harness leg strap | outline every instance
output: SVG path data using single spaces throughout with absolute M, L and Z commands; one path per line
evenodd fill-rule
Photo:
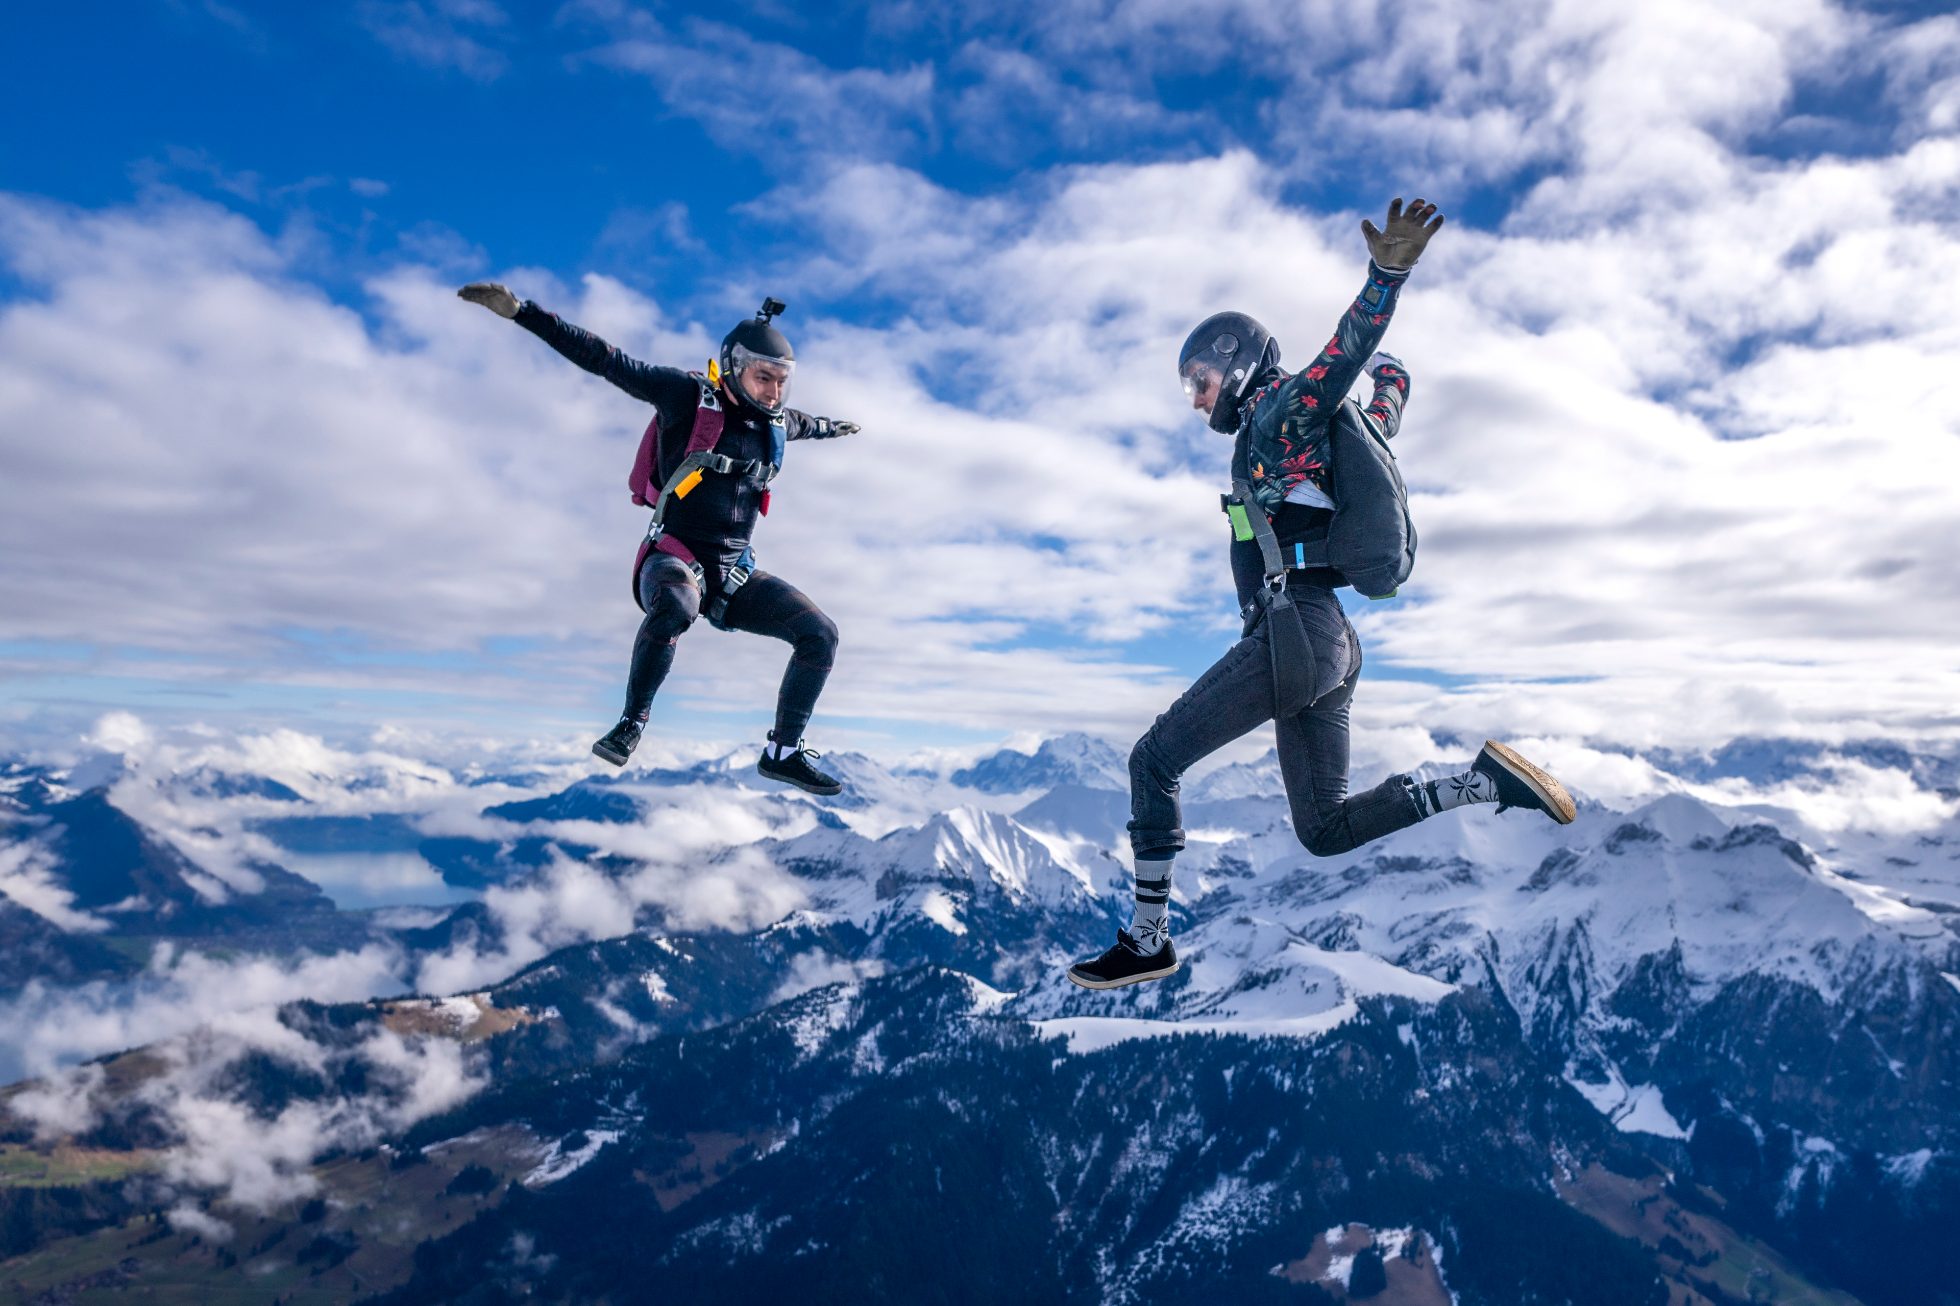
M 711 624 L 718 629 L 726 630 L 725 617 L 730 601 L 752 576 L 755 569 L 753 549 L 745 549 L 737 563 L 729 570 L 716 596 L 708 603 L 705 613 Z
M 1222 502 L 1236 529 L 1248 526 L 1261 552 L 1265 584 L 1253 603 L 1265 621 L 1272 658 L 1276 718 L 1290 716 L 1313 702 L 1315 672 L 1313 655 L 1292 600 L 1285 588 L 1287 565 L 1269 519 L 1254 499 L 1248 482 L 1235 479 L 1232 494 Z M 1248 634 L 1257 621 L 1248 621 Z

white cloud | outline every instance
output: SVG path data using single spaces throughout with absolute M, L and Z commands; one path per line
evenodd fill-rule
M 201 1237 L 210 1242 L 221 1244 L 229 1242 L 236 1232 L 234 1226 L 213 1216 L 189 1201 L 183 1201 L 172 1207 L 166 1214 L 172 1227 L 179 1231 Z
M 32 841 L 0 845 L 0 895 L 70 932 L 93 933 L 109 929 L 109 922 L 75 907 L 73 892 L 56 881 L 50 858 L 42 846 Z
M 1729 779 L 1709 786 L 1721 802 L 1744 802 L 1781 808 L 1799 816 L 1811 829 L 1832 834 L 1850 830 L 1896 834 L 1932 829 L 1960 812 L 1960 802 L 1919 787 L 1907 772 L 1873 765 L 1853 758 L 1827 755 L 1819 760 L 1814 776 L 1763 787 Z
M 831 984 L 857 982 L 878 977 L 886 972 L 885 963 L 877 959 L 855 961 L 818 951 L 800 954 L 792 960 L 790 970 L 768 1000 L 769 1005 L 785 1001 L 808 991 Z
M 554 950 L 583 941 L 613 937 L 631 931 L 642 909 L 656 909 L 666 927 L 683 930 L 752 930 L 782 918 L 805 903 L 803 886 L 756 849 L 722 847 L 712 855 L 679 847 L 661 847 L 660 831 L 671 827 L 657 820 L 634 841 L 631 830 L 592 831 L 610 843 L 641 843 L 645 860 L 638 869 L 617 878 L 586 864 L 561 859 L 520 883 L 489 888 L 482 899 L 497 927 L 494 940 L 466 940 L 419 963 L 414 986 L 421 992 L 454 993 L 500 980 Z
M 355 11 L 359 22 L 375 38 L 398 55 L 429 67 L 454 70 L 477 81 L 493 81 L 509 68 L 508 56 L 484 39 L 509 21 L 501 7 L 490 0 L 363 0 Z
M 334 683 L 438 693 L 463 685 L 508 703 L 535 700 L 530 677 L 615 686 L 636 616 L 622 591 L 639 515 L 613 487 L 641 420 L 639 408 L 422 275 L 407 272 L 374 285 L 387 326 L 375 332 L 285 277 L 282 252 L 236 218 L 198 204 L 66 219 L 42 204 L 4 205 L 18 266 L 52 282 L 48 302 L 14 304 L 0 319 L 0 338 L 21 339 L 1 420 L 20 430 L 64 423 L 76 439 L 47 445 L 6 489 L 8 546 L 51 565 L 12 569 L 1 584 L 12 638 L 89 639 L 104 605 L 118 609 L 126 639 L 188 660 L 144 664 L 140 674 L 230 678 L 243 663 L 262 684 Z M 1024 715 L 1029 686 L 1071 684 L 1071 701 L 1100 715 L 1135 673 L 1111 659 L 1035 649 L 990 651 L 1034 621 L 1114 635 L 1156 624 L 1186 602 L 1191 563 L 1133 548 L 1138 524 L 1178 513 L 1176 488 L 1123 463 L 1109 437 L 1063 438 L 1050 425 L 976 415 L 936 401 L 901 378 L 891 397 L 817 389 L 810 400 L 870 424 L 864 439 L 798 448 L 762 552 L 813 594 L 846 626 L 845 709 L 986 722 Z M 674 694 L 766 705 L 786 651 L 774 644 L 703 629 L 684 648 Z M 662 326 L 658 309 L 612 283 L 594 278 L 584 299 L 556 305 L 653 358 L 705 355 L 706 332 Z M 548 642 L 466 673 L 412 667 L 417 654 L 467 657 L 482 641 L 516 634 Z M 366 670 L 336 645 L 387 649 L 410 665 Z M 138 553 L 179 578 L 167 589 L 144 584 L 128 564 Z M 878 501 L 838 538 L 835 503 Z M 1073 542 L 1080 551 L 1060 554 L 1030 542 L 1031 529 Z M 962 486 L 952 518 L 930 486 Z M 253 486 L 212 507 L 210 485 Z M 923 542 L 909 554 L 889 549 L 893 531 Z M 1202 493 L 1193 481 L 1182 512 L 1200 518 Z M 1103 489 L 1085 501 L 1070 486 L 1094 479 Z M 124 473 L 104 484 L 92 470 L 107 462 Z M 289 632 L 325 629 L 345 636 L 294 639 Z M 968 657 L 998 670 L 975 678 Z
M 9 1072 L 0 1078 L 47 1074 L 68 1063 L 182 1035 L 241 1013 L 253 1012 L 304 998 L 323 1002 L 352 1001 L 403 990 L 402 959 L 397 951 L 379 944 L 348 952 L 288 960 L 263 955 L 227 962 L 196 953 L 180 954 L 166 944 L 157 950 L 142 981 L 128 986 L 97 982 L 63 990 L 32 981 L 17 995 L 0 1003 L 0 1067 Z
M 1402 447 L 1425 545 L 1406 599 L 1362 614 L 1371 659 L 1446 673 L 1457 691 L 1370 683 L 1356 711 L 1385 729 L 1520 730 L 1684 745 L 1739 731 L 1949 730 L 1956 683 L 1944 651 L 1960 612 L 1960 584 L 1931 562 L 1956 548 L 1960 250 L 1951 213 L 1960 159 L 1948 119 L 1959 39 L 1951 16 L 1896 23 L 1826 3 L 1705 5 L 1224 4 L 1194 23 L 1190 7 L 1132 0 L 945 15 L 874 6 L 867 31 L 932 36 L 936 53 L 916 66 L 848 70 L 732 31 L 588 6 L 616 39 L 601 57 L 649 75 L 724 138 L 806 149 L 798 182 L 756 206 L 797 232 L 795 256 L 743 273 L 731 296 L 798 283 L 834 299 L 900 303 L 896 320 L 850 324 L 797 314 L 799 404 L 864 421 L 863 437 L 794 451 L 759 551 L 840 620 L 845 644 L 824 712 L 994 731 L 1041 723 L 1133 734 L 1186 680 L 1097 641 L 1165 637 L 1168 662 L 1231 631 L 1214 491 L 1225 451 L 1181 412 L 1167 361 L 1192 319 L 1227 302 L 1259 311 L 1299 362 L 1359 281 L 1358 213 L 1308 213 L 1277 198 L 1316 178 L 1528 189 L 1489 228 L 1453 223 L 1416 276 L 1391 337 L 1416 374 Z M 0 243 L 39 295 L 0 314 L 0 424 L 77 438 L 36 442 L 0 499 L 0 544 L 32 561 L 0 580 L 8 636 L 81 641 L 113 609 L 134 646 L 184 655 L 180 675 L 432 692 L 465 689 L 533 713 L 542 681 L 570 702 L 615 686 L 633 621 L 623 573 L 640 517 L 610 492 L 640 411 L 502 324 L 459 308 L 433 270 L 408 267 L 373 284 L 372 322 L 325 301 L 283 243 L 208 205 L 85 214 L 14 200 L 0 208 Z M 1211 136 L 1183 121 L 1184 149 L 1244 141 L 1262 150 L 1053 170 L 976 197 L 891 161 L 931 151 L 962 103 L 1014 88 L 1063 125 L 1152 118 L 1161 78 L 1215 73 L 1248 47 L 1275 50 L 1269 116 Z M 650 359 L 699 358 L 717 331 L 596 277 L 573 293 L 517 271 L 509 279 Z M 780 645 L 701 629 L 689 634 L 659 713 L 767 703 L 784 659 Z M 1803 147 L 1788 119 L 1864 75 L 1885 101 L 1860 107 L 1897 134 L 1852 154 Z M 763 73 L 807 90 L 803 128 L 716 90 Z M 365 666 L 321 633 L 466 666 Z M 159 591 L 126 564 L 140 549 L 179 581 Z M 540 644 L 471 664 L 471 651 L 512 634 Z
M 469 1098 L 487 1083 L 483 1069 L 462 1045 L 440 1038 L 405 1038 L 377 1026 L 352 1046 L 318 1042 L 282 1021 L 271 1004 L 211 1011 L 209 1018 L 178 1032 L 169 1017 L 152 1025 L 145 1064 L 127 1069 L 113 1092 L 99 1063 L 58 1073 L 11 1096 L 7 1108 L 48 1140 L 84 1133 L 106 1115 L 138 1108 L 170 1140 L 161 1153 L 161 1176 L 182 1198 L 170 1214 L 174 1225 L 222 1241 L 229 1227 L 199 1203 L 207 1197 L 262 1215 L 317 1191 L 313 1162 L 332 1149 L 361 1149 Z M 247 1055 L 268 1058 L 329 1086 L 319 1095 L 303 1095 L 270 1115 L 241 1100 L 229 1074 Z M 230 967 L 234 978 L 254 986 L 244 967 Z M 343 1093 L 330 1085 L 358 1081 L 360 1091 Z
M 91 1127 L 96 1118 L 95 1097 L 106 1081 L 106 1070 L 99 1064 L 86 1064 L 56 1073 L 23 1088 L 8 1099 L 7 1108 L 10 1113 L 34 1127 L 38 1140 L 47 1141 L 80 1133 Z
M 154 736 L 149 726 L 133 713 L 118 710 L 106 713 L 98 719 L 96 726 L 85 738 L 85 742 L 105 751 L 125 755 L 139 755 L 148 750 L 154 742 Z
M 738 26 L 696 18 L 674 31 L 646 12 L 630 10 L 620 14 L 616 38 L 588 56 L 595 62 L 650 78 L 673 113 L 696 117 L 719 145 L 786 166 L 808 153 L 856 152 L 873 153 L 909 152 L 930 140 L 934 72 L 927 64 L 888 70 L 870 67 L 835 68 L 789 45 L 757 39 Z

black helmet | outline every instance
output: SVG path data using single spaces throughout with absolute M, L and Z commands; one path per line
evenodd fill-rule
M 1263 375 L 1278 364 L 1281 351 L 1268 330 L 1254 318 L 1239 312 L 1221 312 L 1205 319 L 1189 334 L 1179 354 L 1178 371 L 1188 395 L 1194 393 L 1204 374 L 1211 373 L 1220 390 L 1208 421 L 1212 429 L 1229 434 L 1237 432 L 1243 397 Z
M 739 324 L 724 337 L 719 352 L 719 378 L 725 380 L 738 398 L 771 417 L 779 416 L 784 409 L 788 393 L 790 376 L 794 369 L 794 353 L 789 341 L 772 323 L 773 317 L 786 311 L 786 304 L 774 298 L 765 298 L 761 309 L 755 317 Z M 764 403 L 743 380 L 744 374 L 759 364 L 781 379 L 774 403 Z

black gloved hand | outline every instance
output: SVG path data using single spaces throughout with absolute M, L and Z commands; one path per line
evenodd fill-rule
M 861 429 L 859 425 L 853 422 L 826 418 L 819 419 L 821 437 L 825 438 L 846 436 L 858 433 Z
M 1378 229 L 1367 219 L 1362 219 L 1361 228 L 1373 260 L 1385 270 L 1402 271 L 1413 267 L 1428 242 L 1445 222 L 1434 205 L 1418 197 L 1404 211 L 1402 198 L 1398 197 L 1390 202 L 1383 230 Z
M 493 282 L 475 282 L 462 287 L 457 293 L 463 299 L 483 306 L 507 319 L 516 317 L 521 302 L 505 285 Z

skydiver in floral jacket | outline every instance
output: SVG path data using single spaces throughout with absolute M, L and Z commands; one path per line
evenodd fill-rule
M 1259 544 L 1251 538 L 1234 540 L 1230 559 L 1242 609 L 1255 625 L 1145 733 L 1131 754 L 1132 815 L 1129 826 L 1136 871 L 1134 919 L 1108 951 L 1069 967 L 1068 978 L 1086 988 L 1110 988 L 1168 976 L 1180 966 L 1167 926 L 1173 859 L 1185 844 L 1178 799 L 1180 777 L 1194 763 L 1273 718 L 1276 703 L 1270 620 L 1298 620 L 1304 628 L 1314 681 L 1308 706 L 1276 721 L 1277 751 L 1297 837 L 1316 856 L 1336 856 L 1447 809 L 1481 802 L 1540 811 L 1561 824 L 1575 819 L 1574 803 L 1558 781 L 1502 743 L 1488 741 L 1468 772 L 1424 783 L 1398 773 L 1363 794 L 1348 795 L 1349 707 L 1362 665 L 1361 647 L 1334 591 L 1348 581 L 1333 568 L 1290 569 L 1284 583 L 1293 604 L 1267 618 L 1253 602 L 1267 574 Z M 1385 440 L 1395 435 L 1409 390 L 1409 375 L 1397 359 L 1377 352 L 1401 289 L 1420 254 L 1444 222 L 1433 204 L 1391 202 L 1383 229 L 1361 222 L 1371 259 L 1365 284 L 1318 355 L 1296 375 L 1280 370 L 1278 345 L 1260 323 L 1243 313 L 1217 313 L 1194 329 L 1181 351 L 1178 370 L 1193 407 L 1208 414 L 1211 428 L 1234 437 L 1231 475 L 1251 489 L 1248 511 L 1265 513 L 1282 548 L 1325 540 L 1339 496 L 1330 453 L 1334 419 L 1349 389 L 1366 370 L 1374 391 L 1360 418 Z

